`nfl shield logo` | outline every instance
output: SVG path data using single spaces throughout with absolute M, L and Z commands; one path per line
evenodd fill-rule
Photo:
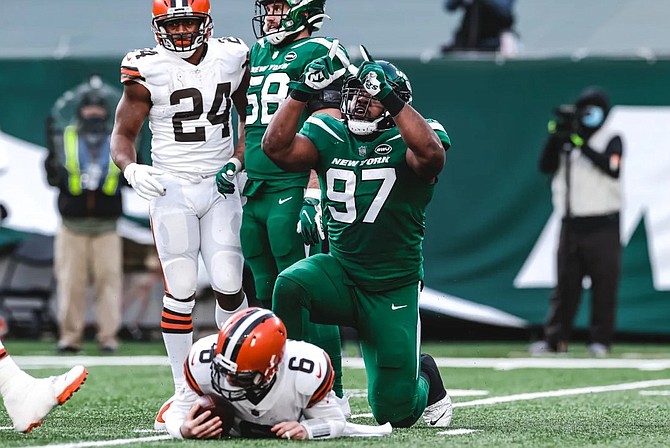
M 359 156 L 365 156 L 367 152 L 367 147 L 365 146 L 360 146 L 358 149 Z

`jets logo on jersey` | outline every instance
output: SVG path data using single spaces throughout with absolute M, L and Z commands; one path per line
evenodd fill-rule
M 388 154 L 392 151 L 392 147 L 390 145 L 386 144 L 382 144 L 378 146 L 374 149 L 375 154 L 384 155 Z
M 285 61 L 290 62 L 296 59 L 297 59 L 297 55 L 294 51 L 290 51 L 285 57 Z

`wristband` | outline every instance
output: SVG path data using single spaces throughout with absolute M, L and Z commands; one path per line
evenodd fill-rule
M 240 160 L 234 157 L 233 157 L 227 161 L 226 164 L 231 163 L 235 166 L 235 169 L 233 174 L 235 174 L 241 170 L 242 164 Z
M 316 199 L 320 201 L 321 197 L 321 190 L 317 188 L 307 188 L 304 194 L 304 198 L 312 198 Z
M 387 95 L 384 99 L 380 100 L 381 103 L 393 118 L 394 117 L 399 114 L 404 107 L 406 103 L 402 99 L 397 96 L 393 91 Z
M 311 99 L 312 95 L 308 93 L 307 93 L 300 90 L 294 89 L 289 93 L 290 97 L 297 101 L 305 103 Z

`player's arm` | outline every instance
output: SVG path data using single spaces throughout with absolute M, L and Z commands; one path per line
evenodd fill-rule
M 125 82 L 123 95 L 117 107 L 114 126 L 111 137 L 110 151 L 112 159 L 123 173 L 126 180 L 130 184 L 140 197 L 148 200 L 165 194 L 165 188 L 154 176 L 162 174 L 162 171 L 150 166 L 136 163 L 136 147 L 135 143 L 145 119 L 148 115 L 152 105 L 150 93 L 147 88 L 137 82 Z
M 218 172 L 216 175 L 216 181 L 217 189 L 224 197 L 228 194 L 233 194 L 235 190 L 235 185 L 234 178 L 243 168 L 245 151 L 246 147 L 245 142 L 245 132 L 246 110 L 248 102 L 246 93 L 249 86 L 250 78 L 250 71 L 247 63 L 242 79 L 238 88 L 231 96 L 238 116 L 238 130 L 237 134 L 238 138 L 233 154 Z
M 218 437 L 223 431 L 222 420 L 217 416 L 210 419 L 211 411 L 206 411 L 196 416 L 199 406 L 197 402 L 198 395 L 189 386 L 184 386 L 164 415 L 167 431 L 172 437 L 180 439 L 206 439 Z
M 398 96 L 387 81 L 384 71 L 380 65 L 373 61 L 365 49 L 361 47 L 365 61 L 361 65 L 356 75 L 360 80 L 367 92 L 375 99 L 380 102 L 392 117 L 398 128 L 401 136 L 408 148 L 406 159 L 408 166 L 421 178 L 429 182 L 434 182 L 435 178 L 443 168 L 446 156 L 446 148 L 438 136 L 426 121 L 413 107 Z
M 309 138 L 298 133 L 299 122 L 306 105 L 305 101 L 289 97 L 282 104 L 274 115 L 264 134 L 262 141 L 262 149 L 268 157 L 281 168 L 287 171 L 305 171 L 315 166 L 318 160 L 318 150 Z
M 262 139 L 262 147 L 267 156 L 281 168 L 288 171 L 305 171 L 315 166 L 318 161 L 318 150 L 310 139 L 297 133 L 300 118 L 308 102 L 342 76 L 345 72 L 344 68 L 335 70 L 333 60 L 339 48 L 339 42 L 336 38 L 331 44 L 328 54 L 315 60 L 308 64 L 299 80 L 289 82 L 291 89 L 288 97 L 282 104 L 274 115 Z M 322 107 L 317 107 L 309 112 L 320 109 L 330 108 L 329 104 Z
M 114 162 L 122 171 L 130 164 L 136 162 L 136 141 L 145 120 L 149 113 L 152 104 L 151 101 L 150 93 L 145 87 L 138 83 L 134 82 L 127 82 L 124 86 L 123 95 L 116 109 L 114 126 L 111 137 L 111 155 Z
M 406 155 L 406 161 L 408 165 L 418 176 L 427 181 L 433 182 L 435 178 L 442 170 L 445 163 L 446 154 L 446 150 L 438 136 L 422 116 L 409 104 L 405 104 L 399 113 L 393 117 L 402 137 L 408 148 Z
M 235 158 L 240 161 L 243 167 L 244 162 L 245 144 L 245 124 L 247 113 L 247 109 L 248 101 L 247 92 L 250 80 L 250 71 L 248 65 L 247 66 L 240 84 L 237 90 L 232 94 L 232 98 L 238 117 L 238 139 L 233 156 Z
M 302 403 L 302 414 L 304 418 L 300 422 L 292 421 L 281 422 L 270 429 L 280 438 L 305 440 L 309 439 L 332 438 L 340 436 L 346 419 L 340 407 L 332 390 L 334 379 L 334 373 L 330 359 L 326 352 L 313 346 L 305 345 L 302 354 L 304 359 L 310 361 L 311 369 L 299 372 L 295 382 L 296 389 Z

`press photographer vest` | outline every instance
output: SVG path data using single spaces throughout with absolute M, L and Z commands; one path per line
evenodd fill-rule
M 67 126 L 64 132 L 64 155 L 65 167 L 68 173 L 67 183 L 70 194 L 74 196 L 82 195 L 83 190 L 98 190 L 108 196 L 114 196 L 118 190 L 120 170 L 110 159 L 109 137 L 105 139 L 99 151 L 98 160 L 92 160 L 91 152 L 83 139 L 79 137 L 76 126 Z M 94 184 L 92 189 L 88 183 Z M 103 172 L 106 176 L 102 178 Z
M 559 212 L 562 217 L 582 217 L 607 215 L 619 212 L 622 204 L 620 179 L 611 177 L 598 168 L 579 148 L 569 141 L 570 151 L 561 150 L 559 167 L 552 180 L 552 196 L 554 210 Z M 596 152 L 603 153 L 611 140 L 616 134 L 605 126 L 588 139 L 588 145 Z M 566 212 L 566 198 L 569 202 L 569 216 Z M 569 175 L 565 176 L 568 169 Z

